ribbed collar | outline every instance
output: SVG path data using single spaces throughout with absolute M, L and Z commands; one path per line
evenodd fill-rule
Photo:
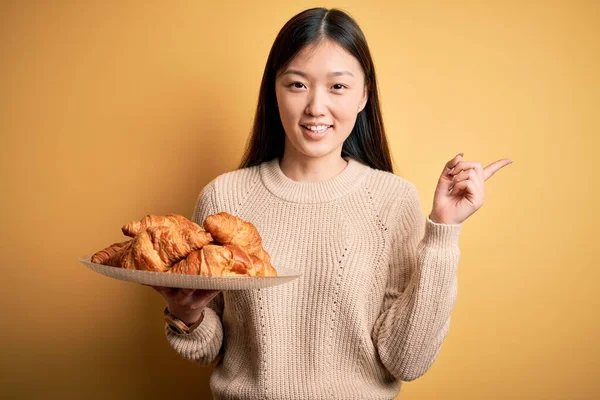
M 331 201 L 344 196 L 357 189 L 371 168 L 351 158 L 346 158 L 348 164 L 343 171 L 334 177 L 326 181 L 320 182 L 301 182 L 295 181 L 287 177 L 281 170 L 278 158 L 260 164 L 260 176 L 266 188 L 277 197 L 290 202 L 299 203 L 321 203 Z

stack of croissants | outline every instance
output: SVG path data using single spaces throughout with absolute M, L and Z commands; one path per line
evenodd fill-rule
M 143 219 L 129 222 L 121 228 L 123 234 L 134 239 L 114 244 L 92 255 L 91 259 L 92 263 L 103 264 L 126 269 L 209 276 L 256 276 L 260 277 L 277 276 L 275 268 L 271 265 L 270 256 L 262 246 L 262 242 L 259 232 L 253 224 L 225 212 L 207 216 L 202 226 L 178 214 L 169 214 L 165 216 L 147 215 Z

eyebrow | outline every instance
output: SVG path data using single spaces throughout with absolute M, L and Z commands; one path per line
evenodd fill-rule
M 291 69 L 289 69 L 280 75 L 283 76 L 289 74 L 295 74 L 307 78 L 307 74 L 299 70 Z M 348 71 L 337 71 L 326 74 L 328 77 L 337 76 L 348 75 L 354 77 L 354 76 L 355 75 Z

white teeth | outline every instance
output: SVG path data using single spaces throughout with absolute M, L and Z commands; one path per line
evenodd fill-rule
M 330 127 L 326 125 L 322 125 L 318 126 L 304 126 L 307 128 L 313 131 L 320 132 L 325 131 L 325 130 Z

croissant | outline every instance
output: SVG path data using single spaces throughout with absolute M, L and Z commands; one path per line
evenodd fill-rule
M 133 269 L 165 272 L 176 262 L 184 258 L 191 252 L 199 249 L 211 242 L 212 239 L 208 233 L 190 229 L 175 229 L 165 226 L 150 227 L 136 235 L 129 250 L 125 252 L 121 260 L 121 267 L 127 269 Z
M 276 270 L 271 264 L 256 256 L 250 254 L 250 257 L 253 263 L 254 267 L 256 271 L 256 276 L 264 277 L 273 276 L 277 276 Z M 268 256 L 265 251 L 266 256 Z
M 169 214 L 165 216 L 147 215 L 141 220 L 135 220 L 128 223 L 121 228 L 123 234 L 130 237 L 134 237 L 139 233 L 150 227 L 156 227 L 161 226 L 170 227 L 176 229 L 181 229 L 185 228 L 187 229 L 203 231 L 204 229 L 199 225 L 178 214 Z
M 193 251 L 187 255 L 187 257 L 174 264 L 166 273 L 173 273 L 195 275 L 200 275 L 202 271 L 207 271 L 208 273 L 204 274 L 209 276 L 218 275 L 219 271 L 216 270 L 214 271 L 207 265 L 205 259 L 203 249 Z
M 262 260 L 255 256 L 249 255 L 245 249 L 237 245 L 226 245 L 222 246 L 209 244 L 199 250 L 191 252 L 186 258 L 173 265 L 173 267 L 167 272 L 209 276 L 277 276 L 276 272 L 273 267 L 265 268 L 265 264 Z
M 202 247 L 212 242 L 212 237 L 207 232 L 189 229 L 173 229 L 167 226 L 160 226 L 156 227 L 150 227 L 136 235 L 134 239 L 126 242 L 114 244 L 92 255 L 92 262 L 99 261 L 103 264 L 128 269 L 132 269 L 164 272 L 176 262 L 186 257 L 189 253 Z M 106 254 L 111 254 L 107 259 Z
M 239 275 L 256 276 L 256 272 L 254 266 L 250 257 L 246 250 L 237 245 L 231 244 L 223 246 L 209 245 L 203 249 L 206 255 L 207 263 L 220 263 L 222 266 L 222 276 L 232 276 Z
M 211 276 L 277 276 L 277 272 L 271 264 L 269 255 L 262 246 L 262 240 L 255 226 L 232 215 L 225 213 L 209 215 L 204 222 L 203 227 L 178 214 L 163 216 L 148 215 L 139 221 L 132 221 L 122 227 L 122 232 L 134 239 L 123 242 L 115 243 L 93 255 L 91 261 L 98 263 L 126 269 Z
M 123 242 L 124 244 L 123 246 L 118 248 L 105 262 L 102 262 L 102 264 L 108 265 L 116 267 L 121 267 L 122 263 L 122 259 L 130 250 L 132 243 L 133 245 L 133 240 L 128 240 L 130 241 Z M 92 261 L 98 255 L 98 258 L 102 256 L 99 255 L 103 252 L 110 252 L 110 245 L 108 248 L 101 251 L 92 256 Z M 120 243 L 115 243 L 117 244 L 111 246 L 118 245 Z
M 92 263 L 104 264 L 120 250 L 127 244 L 132 241 L 128 239 L 128 241 L 116 243 L 106 248 L 95 253 L 91 258 Z
M 219 245 L 207 245 L 201 249 L 190 253 L 186 258 L 173 265 L 173 267 L 167 272 L 174 273 L 181 273 L 208 276 L 227 276 L 234 262 L 233 254 L 231 250 Z M 249 273 L 242 273 L 252 268 L 252 263 L 237 267 L 241 275 L 249 275 Z
M 224 245 L 233 244 L 240 246 L 247 250 L 249 254 L 253 255 L 263 260 L 266 264 L 270 265 L 270 259 L 269 255 L 262 246 L 262 241 L 259 232 L 253 224 L 225 212 L 210 215 L 206 218 L 203 224 L 204 229 L 211 234 L 214 239 L 219 243 Z

